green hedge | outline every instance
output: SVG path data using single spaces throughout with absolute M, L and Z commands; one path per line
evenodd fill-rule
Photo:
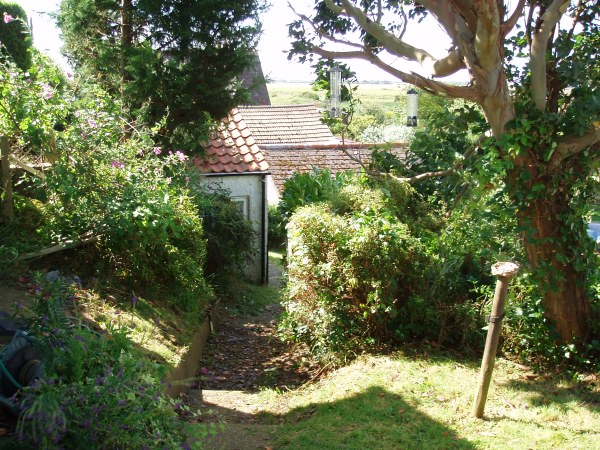
M 32 45 L 32 40 L 27 25 L 28 21 L 27 16 L 23 8 L 16 3 L 0 1 L 0 55 L 11 57 L 17 66 L 24 71 L 28 70 L 31 65 L 31 57 L 29 50 Z
M 288 284 L 285 325 L 296 339 L 308 342 L 317 354 L 340 351 L 392 336 L 399 308 L 417 289 L 419 276 L 427 262 L 425 249 L 410 233 L 406 225 L 390 220 L 382 215 L 365 212 L 359 212 L 343 216 L 333 214 L 326 204 L 301 207 L 293 216 L 288 227 L 289 250 Z

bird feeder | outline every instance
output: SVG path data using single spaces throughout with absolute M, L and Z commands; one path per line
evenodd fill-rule
M 341 110 L 341 77 L 342 71 L 339 67 L 335 66 L 330 69 L 330 114 L 332 118 L 336 118 L 340 116 Z
M 414 89 L 410 89 L 407 93 L 407 127 L 416 127 L 417 125 L 418 96 L 418 92 Z

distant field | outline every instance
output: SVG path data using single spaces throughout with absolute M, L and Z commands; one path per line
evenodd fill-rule
M 321 91 L 320 92 L 314 91 L 309 83 L 293 83 L 275 82 L 267 84 L 268 91 L 273 105 L 297 104 L 305 104 L 310 103 L 320 107 L 326 106 L 325 99 L 325 92 Z M 362 103 L 363 107 L 367 107 L 371 105 L 377 105 L 386 109 L 394 109 L 404 104 L 407 87 L 401 84 L 359 84 L 356 94 Z

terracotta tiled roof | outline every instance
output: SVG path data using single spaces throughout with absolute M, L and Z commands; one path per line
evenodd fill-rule
M 237 109 L 233 109 L 227 120 L 223 122 L 205 147 L 205 157 L 193 159 L 193 164 L 205 173 L 233 173 L 266 172 L 269 166 L 240 113 Z
M 334 143 L 338 142 L 326 125 L 321 122 L 321 115 L 314 105 L 306 104 L 307 105 L 247 106 L 238 107 L 258 144 L 281 144 Z
M 340 144 L 332 145 L 299 145 L 264 145 L 260 147 L 265 157 L 269 162 L 270 170 L 273 181 L 279 192 L 282 192 L 285 180 L 297 172 L 302 173 L 312 171 L 313 166 L 319 169 L 329 169 L 332 175 L 350 170 L 358 171 L 361 165 L 345 153 Z M 367 144 L 347 143 L 345 149 L 350 155 L 368 163 L 374 144 Z M 407 147 L 405 143 L 392 144 L 390 152 L 403 159 Z

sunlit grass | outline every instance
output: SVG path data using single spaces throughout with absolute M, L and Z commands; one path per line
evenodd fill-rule
M 337 370 L 315 384 L 287 393 L 265 393 L 265 421 L 284 422 L 277 432 L 276 448 L 413 449 L 429 448 L 518 449 L 597 448 L 600 437 L 600 392 L 597 386 L 582 386 L 562 380 L 538 377 L 505 360 L 497 361 L 483 421 L 472 416 L 473 400 L 478 380 L 479 368 L 477 362 L 459 361 L 443 357 L 410 357 L 399 354 L 393 356 L 363 357 L 347 367 Z
M 302 104 L 314 104 L 318 107 L 327 107 L 327 100 L 324 91 L 314 91 L 309 83 L 270 83 L 267 85 L 272 105 L 279 105 Z M 361 100 L 362 106 L 376 105 L 383 108 L 392 109 L 401 102 L 405 102 L 404 98 L 407 88 L 403 86 L 401 87 L 397 84 L 378 84 L 360 83 L 354 95 Z

